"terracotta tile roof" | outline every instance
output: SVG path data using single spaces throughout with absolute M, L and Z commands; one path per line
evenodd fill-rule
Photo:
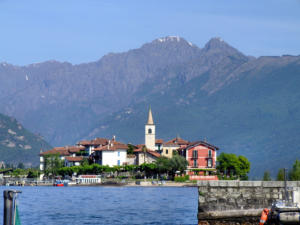
M 163 139 L 156 139 L 155 144 L 163 144 Z
M 95 148 L 94 151 L 113 151 L 121 149 L 128 149 L 128 146 L 125 144 L 120 142 L 114 141 L 112 142 L 111 143 L 101 147 Z
M 79 142 L 78 141 L 77 145 L 81 145 L 85 146 L 92 145 L 92 142 L 88 140 L 83 140 Z
M 83 146 L 67 146 L 66 149 L 71 153 L 76 153 L 82 151 L 80 150 L 85 150 L 85 147 Z
M 144 144 L 140 144 L 136 145 L 137 148 L 141 148 L 146 145 Z
M 164 143 L 164 145 L 188 145 L 189 143 L 189 142 L 181 138 L 177 137 L 173 139 L 172 139 L 169 141 Z
M 70 162 L 79 162 L 83 160 L 83 157 L 82 156 L 79 156 L 75 157 L 65 157 L 66 160 Z
M 219 150 L 219 148 L 206 142 L 202 141 L 197 141 L 189 143 L 189 145 L 187 145 L 186 149 L 190 148 L 191 147 L 197 146 L 198 145 L 202 145 L 207 147 L 211 149 L 218 150 Z
M 56 147 L 52 149 L 45 152 L 43 152 L 39 155 L 57 154 L 59 154 L 61 156 L 67 156 L 71 154 L 71 153 L 75 153 L 85 149 L 82 145 L 81 147 L 79 146 L 66 146 L 64 147 Z
M 161 156 L 158 152 L 150 150 L 146 152 L 148 152 L 148 153 L 158 158 L 159 157 Z
M 77 143 L 77 145 L 89 146 L 93 146 L 106 145 L 108 144 L 109 140 L 105 138 L 96 138 L 92 140 L 83 140 Z
M 146 153 L 150 154 L 156 157 L 160 157 L 161 156 L 158 152 L 147 149 L 146 148 Z M 137 153 L 142 153 L 143 152 L 142 148 L 138 148 L 140 149 L 135 149 L 134 152 Z
M 104 138 L 96 138 L 92 141 L 93 145 L 107 145 L 109 141 L 108 139 Z
M 43 155 L 58 154 L 61 156 L 67 156 L 71 154 L 63 147 L 57 147 L 55 148 L 54 148 L 45 152 L 40 153 L 40 155 L 44 156 Z

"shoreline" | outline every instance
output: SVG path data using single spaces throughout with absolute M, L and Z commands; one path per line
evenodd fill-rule
M 152 182 L 148 181 L 141 181 L 138 185 L 136 182 L 120 183 L 113 183 L 107 182 L 109 183 L 88 184 L 69 184 L 62 187 L 197 187 L 197 183 L 193 183 L 175 182 L 167 182 L 160 184 L 153 184 Z M 40 184 L 32 185 L 9 185 L 11 186 L 2 185 L 0 186 L 13 187 L 19 187 L 23 186 L 30 187 L 30 186 L 35 187 L 39 186 L 43 187 L 43 186 L 47 187 L 51 186 L 55 187 L 52 183 L 48 183 L 44 184 L 42 183 L 38 183 Z

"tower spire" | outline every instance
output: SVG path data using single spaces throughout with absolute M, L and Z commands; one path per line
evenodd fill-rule
M 147 124 L 152 125 L 154 124 L 152 114 L 151 107 L 149 107 L 148 117 L 148 121 Z

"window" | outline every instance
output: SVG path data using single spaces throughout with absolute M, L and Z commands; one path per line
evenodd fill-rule
M 117 163 L 118 166 L 120 166 L 120 160 L 118 160 Z
M 168 154 L 168 149 L 166 149 L 166 154 Z
M 118 158 L 120 156 L 120 152 L 118 152 Z
M 212 159 L 208 159 L 207 162 L 207 167 L 210 168 L 212 167 Z
M 198 151 L 197 150 L 193 150 L 192 158 L 193 157 L 194 158 L 198 158 Z
M 197 163 L 197 159 L 194 159 L 193 162 L 193 167 L 197 167 L 198 166 Z
M 152 134 L 152 129 L 148 129 L 148 134 Z
M 212 158 L 212 150 L 209 150 L 208 153 L 208 157 L 211 158 Z

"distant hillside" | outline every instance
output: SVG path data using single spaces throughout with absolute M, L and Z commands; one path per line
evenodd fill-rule
M 5 161 L 3 162 L 17 164 L 21 162 L 28 166 L 34 166 L 38 165 L 39 161 L 39 153 L 41 149 L 49 149 L 52 147 L 48 143 L 43 140 L 40 136 L 33 134 L 26 129 L 19 123 L 14 118 L 10 117 L 0 114 L 0 161 Z
M 123 139 L 142 143 L 144 139 L 143 128 L 147 114 L 147 108 L 151 105 L 157 125 L 157 133 L 159 138 L 169 139 L 178 134 L 184 138 L 192 140 L 205 139 L 219 147 L 222 151 L 231 152 L 244 155 L 249 158 L 252 164 L 251 177 L 261 177 L 265 170 L 269 170 L 275 177 L 279 167 L 290 167 L 294 160 L 300 157 L 300 90 L 300 57 L 289 56 L 277 57 L 264 57 L 248 60 L 244 57 L 238 57 L 236 52 L 236 56 L 228 55 L 215 62 L 215 66 L 201 72 L 201 60 L 189 63 L 176 68 L 165 69 L 160 76 L 171 73 L 173 78 L 166 81 L 159 79 L 148 79 L 136 93 L 135 101 L 125 109 L 99 121 L 95 128 L 88 136 L 116 135 Z M 193 72 L 198 72 L 196 76 L 192 76 Z
M 35 133 L 40 133 L 53 145 L 72 145 L 82 138 L 109 137 L 115 134 L 121 141 L 136 143 L 144 143 L 144 126 L 149 105 L 152 106 L 158 137 L 168 139 L 178 134 L 186 139 L 193 140 L 204 139 L 219 147 L 223 151 L 246 155 L 252 163 L 252 176 L 261 176 L 267 168 L 274 175 L 280 167 L 289 167 L 300 154 L 300 108 L 299 104 L 300 94 L 300 56 L 262 57 L 256 58 L 246 56 L 219 38 L 212 38 L 202 49 L 180 37 L 164 37 L 145 44 L 139 48 L 122 53 L 111 53 L 94 62 L 76 65 L 51 61 L 20 67 L 4 63 L 0 63 L 0 112 L 15 117 Z
M 200 49 L 181 38 L 171 37 L 163 39 L 158 39 L 144 45 L 140 48 L 117 54 L 109 54 L 105 56 L 98 61 L 84 64 L 75 65 L 53 61 L 38 63 L 20 67 L 0 62 L 0 112 L 17 118 L 29 129 L 38 133 L 42 133 L 46 140 L 55 145 L 62 145 L 74 143 L 93 127 L 96 119 L 102 118 L 113 112 L 118 111 L 129 104 L 132 96 L 145 79 L 157 76 L 157 70 L 169 66 L 180 64 L 194 59 L 200 56 Z

